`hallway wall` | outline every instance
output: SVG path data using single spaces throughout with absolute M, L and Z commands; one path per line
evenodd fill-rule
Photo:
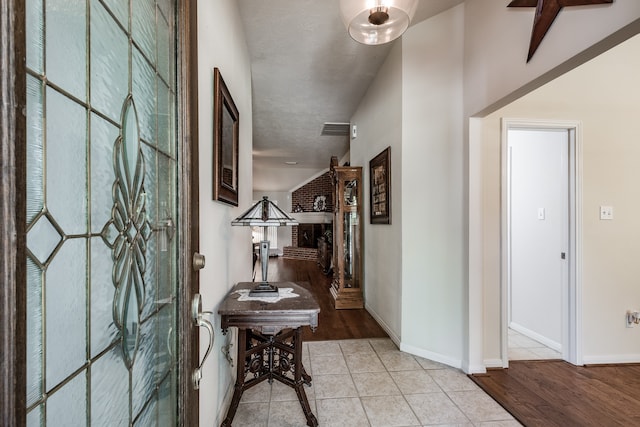
M 366 308 L 384 328 L 397 345 L 399 345 L 401 332 L 402 264 L 402 184 L 401 180 L 402 162 L 402 49 L 399 43 L 394 46 L 350 121 L 358 127 L 358 137 L 351 140 L 350 151 L 351 165 L 363 167 L 363 210 L 364 284 L 363 288 Z M 370 189 L 369 161 L 389 146 L 391 147 L 391 203 L 390 207 L 391 224 L 370 224 L 369 187 Z
M 217 307 L 230 288 L 238 281 L 251 281 L 251 236 L 250 227 L 232 227 L 230 222 L 251 206 L 252 198 L 252 116 L 250 63 L 242 26 L 236 3 L 222 0 L 198 1 L 199 111 L 200 238 L 200 252 L 206 256 L 206 267 L 200 272 L 200 290 L 203 300 L 203 309 L 217 313 Z M 218 67 L 239 111 L 239 206 L 235 207 L 212 200 L 213 96 L 213 67 Z M 232 390 L 232 369 L 220 350 L 223 345 L 236 336 L 231 332 L 225 336 L 221 333 L 219 316 L 214 314 L 215 345 L 204 367 L 200 393 L 200 425 L 219 425 L 224 414 L 226 393 Z M 206 350 L 207 334 L 205 330 L 201 334 L 201 358 Z
M 458 367 L 462 365 L 465 309 L 464 304 L 464 247 L 462 121 L 462 63 L 463 7 L 459 6 L 412 27 L 394 47 L 351 121 L 358 125 L 358 138 L 351 141 L 351 164 L 364 166 L 365 189 L 365 300 L 367 308 L 389 331 L 402 350 Z M 387 146 L 391 146 L 391 225 L 369 225 L 369 161 Z

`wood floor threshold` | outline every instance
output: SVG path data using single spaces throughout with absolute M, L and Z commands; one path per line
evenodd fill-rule
M 508 369 L 489 369 L 487 373 L 468 375 L 473 381 L 525 426 L 623 426 L 640 425 L 640 363 L 576 366 L 560 360 L 536 360 L 534 361 L 511 361 Z

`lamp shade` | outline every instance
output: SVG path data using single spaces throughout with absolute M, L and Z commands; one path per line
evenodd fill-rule
M 278 287 L 269 284 L 267 280 L 267 274 L 269 251 L 269 242 L 267 239 L 267 227 L 279 226 L 298 225 L 297 221 L 289 216 L 266 197 L 268 196 L 263 196 L 263 199 L 255 204 L 231 223 L 234 226 L 261 226 L 265 229 L 264 240 L 260 242 L 260 254 L 262 273 L 262 282 L 250 291 L 249 296 L 266 297 L 270 298 L 279 296 Z
M 351 37 L 358 42 L 369 45 L 378 45 L 390 42 L 401 36 L 408 27 L 417 8 L 418 0 L 340 0 L 340 8 L 343 21 Z
M 280 226 L 287 226 L 298 225 L 299 222 L 289 216 L 276 205 L 269 200 L 267 196 L 263 196 L 263 199 L 256 203 L 244 213 L 231 222 L 232 226 L 261 226 L 265 227 Z

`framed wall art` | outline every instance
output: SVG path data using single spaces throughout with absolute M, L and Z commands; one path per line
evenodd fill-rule
M 214 135 L 213 164 L 213 199 L 238 207 L 238 155 L 239 133 L 239 113 L 218 68 L 214 68 L 214 106 L 213 113 Z
M 391 173 L 390 169 L 391 151 L 390 147 L 388 147 L 370 161 L 370 224 L 391 224 L 391 219 L 390 210 L 391 190 L 390 181 Z

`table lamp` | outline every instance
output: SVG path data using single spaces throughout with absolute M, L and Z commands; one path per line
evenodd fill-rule
M 267 196 L 263 196 L 262 200 L 253 205 L 251 208 L 231 222 L 232 226 L 262 226 L 264 231 L 263 234 L 263 239 L 260 243 L 260 256 L 262 272 L 262 281 L 250 291 L 250 296 L 271 297 L 278 297 L 278 288 L 268 283 L 267 278 L 267 274 L 269 251 L 269 242 L 267 239 L 267 227 L 298 225 L 297 221 L 289 216 L 276 205 L 269 200 Z

